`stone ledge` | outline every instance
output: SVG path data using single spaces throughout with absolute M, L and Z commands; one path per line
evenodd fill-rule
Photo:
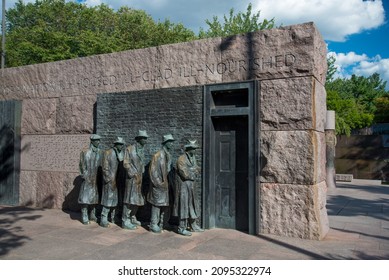
M 353 179 L 353 174 L 336 174 L 336 181 L 351 182 Z

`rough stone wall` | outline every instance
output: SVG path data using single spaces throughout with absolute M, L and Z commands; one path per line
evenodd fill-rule
M 117 135 L 125 138 L 126 144 L 134 144 L 134 138 L 137 134 L 139 130 L 147 130 L 149 137 L 147 147 L 145 151 L 145 155 L 147 159 L 151 159 L 151 156 L 160 149 L 163 135 L 171 133 L 176 140 L 172 157 L 177 158 L 182 152 L 187 139 L 195 139 L 200 146 L 202 146 L 203 120 L 203 86 L 192 86 L 179 88 L 119 93 L 113 94 L 99 94 L 97 102 L 97 133 L 102 136 L 101 146 L 105 148 L 111 147 Z M 200 148 L 197 154 L 201 163 L 201 157 L 202 151 Z
M 287 236 L 315 239 L 323 239 L 329 228 L 326 210 L 325 155 L 326 148 L 324 128 L 326 94 L 323 85 L 310 76 L 303 78 L 280 79 L 261 82 L 260 105 L 260 183 L 259 189 L 261 204 L 260 210 L 261 224 L 261 232 Z
M 325 100 L 326 46 L 314 24 L 308 23 L 224 38 L 218 38 L 123 52 L 1 70 L 0 83 L 0 100 L 16 99 L 22 101 L 22 146 L 20 182 L 20 205 L 62 208 L 74 208 L 77 195 L 79 151 L 89 143 L 88 136 L 96 130 L 96 96 L 101 93 L 113 93 L 223 83 L 252 80 L 260 80 L 259 105 L 259 143 L 261 151 L 261 168 L 257 186 L 260 197 L 258 210 L 261 218 L 259 232 L 320 239 L 328 229 L 325 211 L 325 173 L 323 169 L 325 165 L 324 141 Z M 298 222 L 282 219 L 276 224 L 271 222 L 287 215 L 292 208 L 298 217 L 310 217 L 306 220 L 297 217 Z M 286 197 L 279 206 L 273 210 L 269 206 L 280 202 L 275 194 L 282 194 Z M 305 196 L 304 203 L 294 203 L 295 194 Z M 133 137 L 134 130 L 127 136 Z M 47 148 L 42 148 L 42 140 Z

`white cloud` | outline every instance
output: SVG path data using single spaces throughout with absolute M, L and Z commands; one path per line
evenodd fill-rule
M 330 56 L 335 56 L 336 58 L 336 63 L 340 65 L 347 66 L 353 65 L 354 64 L 368 59 L 367 55 L 364 54 L 360 55 L 359 55 L 354 52 L 350 52 L 346 54 L 342 53 L 338 53 L 330 52 L 327 54 Z
M 86 0 L 81 2 L 84 3 L 88 6 L 93 7 L 93 6 L 97 6 L 103 3 L 103 1 L 101 0 Z M 79 0 L 78 2 L 80 2 Z
M 361 63 L 355 66 L 352 71 L 355 75 L 362 76 L 369 76 L 375 73 L 379 73 L 381 78 L 382 79 L 388 81 L 389 81 L 389 59 L 381 59 L 379 56 L 370 60 L 361 61 Z M 389 84 L 387 84 L 388 88 Z
M 384 23 L 385 19 L 385 14 L 382 1 L 380 0 L 373 1 L 353 0 L 295 0 L 257 0 L 255 6 L 256 9 L 261 11 L 261 16 L 268 19 L 275 18 L 277 24 L 289 25 L 312 21 L 317 25 L 325 40 L 335 41 L 345 41 L 348 35 L 359 33 L 363 31 L 378 27 Z
M 380 78 L 386 81 L 389 81 L 389 59 L 383 59 L 378 55 L 374 57 L 369 57 L 365 54 L 360 55 L 353 52 L 346 53 L 341 53 L 329 52 L 327 57 L 334 56 L 336 60 L 335 63 L 335 67 L 337 68 L 337 72 L 333 78 L 349 78 L 353 74 L 360 76 L 368 77 L 375 73 L 380 74 Z M 387 82 L 386 90 L 389 90 L 389 82 Z

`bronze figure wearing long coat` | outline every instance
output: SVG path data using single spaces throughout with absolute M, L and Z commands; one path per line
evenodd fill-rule
M 142 192 L 142 177 L 145 169 L 144 164 L 144 152 L 143 147 L 137 144 L 127 146 L 124 156 L 123 165 L 127 173 L 126 179 L 126 183 L 124 195 L 123 203 L 140 206 L 142 206 L 146 203 Z
M 97 181 L 98 177 L 98 170 L 101 165 L 102 157 L 102 150 L 97 147 L 95 147 L 91 144 L 89 148 L 85 150 L 80 153 L 80 161 L 79 165 L 80 173 L 83 179 L 78 199 L 78 203 L 91 205 L 92 204 L 99 204 L 99 198 Z
M 173 212 L 173 216 L 178 216 L 180 220 L 189 218 L 194 219 L 199 217 L 199 209 L 197 200 L 194 191 L 196 184 L 196 180 L 198 176 L 199 172 L 199 168 L 197 164 L 195 156 L 191 156 L 186 152 L 178 158 L 176 165 L 176 175 L 175 196 Z
M 169 186 L 168 175 L 171 169 L 171 155 L 164 146 L 162 149 L 155 154 L 152 158 L 149 169 L 150 177 L 150 187 L 147 199 L 152 205 L 157 206 L 169 206 Z
M 114 148 L 109 149 L 104 152 L 102 167 L 103 171 L 103 178 L 104 180 L 101 203 L 104 206 L 109 207 L 113 207 L 117 206 L 118 202 L 118 193 L 117 182 L 116 178 L 119 165 L 119 162 L 123 156 L 123 155 Z

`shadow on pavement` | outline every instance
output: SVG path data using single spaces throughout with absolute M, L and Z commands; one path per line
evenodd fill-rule
M 28 236 L 24 235 L 24 231 L 21 225 L 24 220 L 29 221 L 39 219 L 42 215 L 34 215 L 34 210 L 21 207 L 9 207 L 1 208 L 0 206 L 0 256 L 5 255 L 15 248 L 22 246 L 31 239 Z

